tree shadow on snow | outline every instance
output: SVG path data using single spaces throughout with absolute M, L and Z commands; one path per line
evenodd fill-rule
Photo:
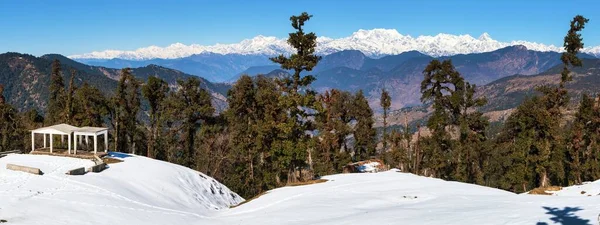
M 582 210 L 581 208 L 577 207 L 566 207 L 563 209 L 556 208 L 550 207 L 542 207 L 548 211 L 545 213 L 554 216 L 549 219 L 556 223 L 554 224 L 559 223 L 562 225 L 592 225 L 589 220 L 580 218 L 573 213 Z M 547 223 L 543 222 L 539 222 L 535 225 L 548 225 Z

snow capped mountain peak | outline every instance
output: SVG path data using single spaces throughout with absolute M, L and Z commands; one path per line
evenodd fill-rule
M 493 40 L 490 35 L 486 32 L 485 32 L 479 36 L 478 40 L 481 41 L 493 41 Z
M 359 30 L 353 33 L 350 37 L 353 39 L 400 39 L 405 37 L 396 30 L 394 29 L 387 29 L 375 28 L 377 29 L 367 30 L 359 29 Z
M 370 57 L 379 57 L 398 54 L 409 51 L 418 51 L 436 57 L 463 54 L 487 52 L 514 45 L 522 45 L 531 50 L 540 51 L 550 51 L 561 52 L 562 48 L 556 46 L 519 40 L 508 42 L 502 42 L 495 40 L 486 32 L 480 35 L 477 39 L 468 34 L 457 35 L 441 33 L 434 36 L 419 36 L 415 38 L 408 35 L 403 35 L 395 29 L 376 28 L 369 30 L 360 29 L 349 36 L 336 39 L 322 36 L 317 38 L 318 45 L 316 50 L 317 54 L 326 55 L 345 50 L 358 50 Z M 153 46 L 144 47 L 131 51 L 114 50 L 96 51 L 89 53 L 68 56 L 74 59 L 109 59 L 118 58 L 132 60 L 142 60 L 158 58 L 169 59 L 186 57 L 195 54 L 207 53 L 226 54 L 241 54 L 272 55 L 293 53 L 293 48 L 287 43 L 286 38 L 259 35 L 250 39 L 245 39 L 238 43 L 226 44 L 217 44 L 208 46 L 195 44 L 187 45 L 180 43 L 175 43 L 165 47 Z M 600 57 L 600 46 L 584 48 L 583 52 Z

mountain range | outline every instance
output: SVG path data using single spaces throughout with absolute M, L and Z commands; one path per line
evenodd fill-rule
M 360 29 L 349 36 L 335 39 L 327 37 L 318 37 L 316 53 L 320 55 L 326 55 L 345 50 L 359 50 L 369 57 L 377 58 L 389 55 L 395 55 L 409 51 L 418 51 L 434 57 L 463 54 L 489 52 L 512 45 L 522 45 L 532 50 L 541 51 L 554 51 L 559 52 L 563 49 L 557 46 L 525 41 L 519 41 L 503 42 L 492 39 L 488 33 L 483 33 L 477 38 L 467 35 L 440 34 L 433 36 L 421 36 L 415 37 L 400 34 L 396 29 L 378 29 L 366 30 Z M 228 44 L 218 44 L 208 46 L 195 44 L 187 45 L 178 42 L 165 47 L 151 46 L 131 51 L 113 50 L 98 51 L 68 56 L 74 59 L 112 59 L 117 58 L 131 60 L 170 59 L 182 58 L 197 54 L 208 53 L 254 55 L 272 55 L 293 53 L 293 49 L 287 44 L 286 39 L 259 35 L 253 38 L 244 40 L 238 43 Z M 583 49 L 582 51 L 596 56 L 600 55 L 600 46 Z
M 76 73 L 75 80 L 75 85 L 80 86 L 85 82 L 100 89 L 105 95 L 111 95 L 117 86 L 117 82 L 120 77 L 120 69 L 92 66 L 80 63 L 58 54 L 50 54 L 37 57 L 28 54 L 12 53 L 0 54 L 0 84 L 4 85 L 4 95 L 6 99 L 20 111 L 35 109 L 39 111 L 43 111 L 47 105 L 47 97 L 49 93 L 50 77 L 52 61 L 57 59 L 61 62 L 65 85 L 68 82 L 71 69 L 75 69 Z M 137 78 L 142 81 L 146 81 L 149 76 L 156 76 L 166 81 L 172 87 L 176 86 L 177 79 L 184 79 L 195 76 L 172 69 L 154 65 L 148 65 L 143 67 L 133 68 L 131 72 Z M 212 83 L 205 79 L 200 78 L 202 86 L 210 92 L 213 98 L 213 104 L 218 110 L 222 110 L 226 106 L 225 97 L 230 85 Z
M 378 110 L 379 106 L 379 96 L 383 88 L 389 91 L 392 97 L 392 109 L 399 109 L 403 107 L 420 105 L 420 84 L 423 78 L 422 71 L 431 60 L 436 58 L 414 51 L 407 52 L 375 59 L 368 57 L 358 50 L 347 50 L 324 56 L 311 73 L 316 77 L 316 81 L 311 86 L 318 91 L 324 91 L 333 88 L 350 91 L 363 90 L 369 99 L 372 107 Z M 517 74 L 526 75 L 535 75 L 546 71 L 561 63 L 560 58 L 561 53 L 553 52 L 542 52 L 530 50 L 523 46 L 509 46 L 492 52 L 456 55 L 447 57 L 438 57 L 439 60 L 451 60 L 458 71 L 470 82 L 479 86 L 484 85 L 499 79 Z M 269 67 L 252 67 L 244 72 L 251 75 L 270 73 Z M 591 59 L 596 57 L 586 54 L 579 54 L 583 58 Z M 261 68 L 266 70 L 260 71 Z
M 175 69 L 190 74 L 199 76 L 214 82 L 233 82 L 240 75 L 248 72 L 252 74 L 259 67 L 261 72 L 270 72 L 264 68 L 275 69 L 277 65 L 273 64 L 268 58 L 278 54 L 290 54 L 293 50 L 284 39 L 278 39 L 274 37 L 259 36 L 234 44 L 219 44 L 210 46 L 174 44 L 164 48 L 153 46 L 132 51 L 125 51 L 111 50 L 68 56 L 71 58 L 86 64 L 111 68 L 136 67 L 141 67 L 153 64 Z M 459 35 L 439 34 L 435 36 L 420 36 L 416 38 L 400 34 L 396 30 L 388 29 L 375 29 L 371 30 L 360 30 L 345 38 L 333 39 L 325 37 L 318 37 L 317 54 L 325 56 L 348 51 L 358 51 L 372 60 L 385 58 L 393 61 L 394 57 L 387 57 L 402 55 L 406 53 L 425 55 L 431 57 L 446 57 L 491 52 L 511 46 L 523 46 L 530 50 L 541 52 L 560 52 L 561 48 L 555 46 L 523 41 L 502 42 L 492 39 L 486 32 L 477 38 L 466 35 Z M 600 56 L 600 46 L 584 49 L 588 55 Z M 396 64 L 379 61 L 384 67 Z
M 523 99 L 524 93 L 501 90 L 515 85 L 497 84 L 516 75 L 518 82 L 533 82 L 534 78 L 554 69 L 561 63 L 559 52 L 542 52 L 529 49 L 525 46 L 517 45 L 482 53 L 461 54 L 450 56 L 435 57 L 416 51 L 410 51 L 399 54 L 373 58 L 357 50 L 345 50 L 325 55 L 317 66 L 310 73 L 318 79 L 310 86 L 320 92 L 334 88 L 349 91 L 363 90 L 374 110 L 379 111 L 379 96 L 383 88 L 389 91 L 392 97 L 392 109 L 398 109 L 420 105 L 420 85 L 423 69 L 433 59 L 445 60 L 450 59 L 461 74 L 470 82 L 478 85 L 485 96 L 495 97 L 485 109 L 491 111 L 507 109 L 512 107 Z M 58 58 L 63 64 L 63 73 L 67 75 L 70 68 L 77 69 L 77 85 L 87 82 L 99 88 L 104 92 L 109 94 L 113 91 L 120 73 L 120 69 L 84 64 L 60 55 L 52 54 L 39 57 L 16 53 L 0 54 L 0 83 L 5 84 L 5 94 L 10 101 L 21 109 L 45 109 L 47 90 L 51 61 Z M 144 65 L 131 63 L 137 61 L 117 59 L 105 60 L 118 68 L 126 66 L 132 67 L 133 74 L 143 81 L 149 76 L 158 76 L 164 79 L 172 86 L 176 86 L 176 80 L 194 76 L 190 73 L 167 67 L 187 65 L 186 70 L 214 70 L 229 71 L 233 74 L 228 83 L 216 83 L 202 78 L 204 87 L 212 93 L 214 103 L 220 111 L 226 107 L 226 95 L 233 82 L 242 74 L 254 75 L 263 74 L 273 77 L 288 76 L 290 71 L 282 70 L 268 61 L 267 56 L 233 54 L 223 55 L 209 52 L 180 59 L 161 59 L 149 60 L 155 64 Z M 583 53 L 579 56 L 587 60 L 596 59 L 593 55 Z M 208 67 L 195 67 L 196 63 L 202 63 Z M 525 90 L 531 92 L 535 87 L 530 85 Z M 251 66 L 255 63 L 264 65 Z M 229 63 L 222 64 L 223 60 Z

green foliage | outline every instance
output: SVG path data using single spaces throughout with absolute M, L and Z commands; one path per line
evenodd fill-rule
M 351 109 L 353 105 L 353 98 L 351 93 L 334 89 L 321 94 L 318 98 L 318 109 L 321 113 L 316 118 L 316 125 L 319 133 L 315 138 L 316 142 L 314 164 L 314 170 L 316 175 L 325 175 L 343 171 L 342 167 L 351 161 L 350 153 L 349 151 L 351 146 L 347 146 L 346 138 L 352 131 L 351 122 L 354 118 Z
M 570 28 L 567 34 L 564 38 L 564 44 L 563 44 L 565 51 L 561 56 L 561 60 L 564 65 L 563 70 L 561 73 L 561 88 L 564 88 L 565 83 L 572 80 L 572 78 L 570 75 L 569 66 L 574 66 L 581 67 L 582 63 L 577 55 L 580 50 L 584 48 L 583 40 L 580 33 L 584 29 L 585 25 L 590 20 L 580 15 L 576 15 L 570 23 Z
M 128 68 L 121 69 L 121 74 L 116 91 L 110 102 L 110 118 L 114 131 L 114 142 L 115 146 L 114 151 L 136 153 L 136 139 L 137 141 L 136 134 L 138 134 L 137 127 L 138 123 L 138 113 L 140 109 L 140 82 L 131 74 L 131 70 Z
M 66 97 L 65 110 L 64 115 L 65 113 L 65 121 L 68 123 L 72 123 L 73 116 L 74 112 L 73 100 L 76 87 L 75 86 L 74 81 L 76 72 L 75 69 L 71 69 L 71 76 L 69 82 L 68 90 L 66 93 Z
M 50 91 L 47 109 L 46 114 L 46 124 L 50 124 L 52 125 L 66 122 L 64 119 L 64 114 L 66 106 L 66 99 L 65 86 L 61 70 L 61 62 L 57 59 L 53 61 L 52 66 L 51 80 L 49 90 Z
M 104 126 L 105 119 L 108 115 L 109 109 L 109 102 L 100 90 L 86 83 L 84 83 L 81 87 L 76 90 L 74 94 L 73 101 L 71 121 L 71 124 L 77 126 L 87 126 L 100 127 Z
M 383 111 L 383 142 L 383 148 L 385 152 L 387 149 L 387 138 L 388 140 L 387 133 L 387 125 L 388 114 L 390 109 L 391 103 L 391 98 L 389 94 L 389 92 L 384 89 L 382 89 L 380 100 L 380 106 L 382 107 Z
M 600 164 L 599 166 L 600 151 L 597 144 L 600 139 L 599 130 L 600 132 L 600 110 L 598 106 L 598 102 L 593 98 L 584 94 L 580 102 L 578 110 L 568 136 L 569 143 L 567 143 L 569 171 L 569 183 L 579 184 L 585 181 L 595 180 L 600 178 Z
M 369 106 L 368 101 L 363 94 L 362 90 L 359 90 L 354 97 L 353 104 L 351 108 L 351 113 L 353 118 L 356 122 L 353 132 L 355 140 L 355 144 L 354 148 L 355 152 L 355 160 L 363 160 L 368 159 L 372 156 L 375 156 L 375 139 L 376 133 L 373 127 L 374 124 L 373 113 L 372 109 Z
M 425 139 L 423 143 L 423 161 L 425 167 L 431 169 L 431 173 L 435 176 L 467 182 L 483 182 L 482 161 L 485 157 L 480 155 L 482 151 L 481 143 L 486 140 L 485 132 L 489 123 L 482 113 L 475 111 L 487 103 L 486 98 L 475 98 L 475 92 L 476 86 L 465 81 L 461 74 L 456 71 L 451 61 L 447 60 L 441 62 L 433 59 L 424 71 L 424 79 L 421 85 L 422 103 L 432 103 L 434 111 L 427 122 L 427 126 L 432 132 L 432 137 Z
M 3 94 L 4 90 L 4 86 L 0 84 L 0 152 L 4 151 L 19 150 L 24 147 L 24 143 L 14 140 L 20 140 L 26 133 L 22 123 L 21 115 L 17 111 L 13 106 L 7 103 L 5 99 Z
M 287 176 L 283 175 L 284 179 L 289 182 L 293 182 L 297 180 L 296 175 L 292 176 L 299 169 L 303 168 L 306 164 L 310 138 L 306 131 L 312 130 L 313 126 L 311 121 L 306 118 L 313 116 L 312 109 L 315 108 L 315 92 L 306 88 L 316 79 L 310 75 L 301 76 L 302 72 L 312 70 L 322 57 L 315 55 L 316 40 L 317 38 L 314 33 L 305 33 L 303 29 L 304 24 L 312 17 L 305 12 L 300 15 L 291 17 L 292 26 L 297 32 L 290 33 L 287 42 L 297 51 L 288 57 L 281 55 L 270 59 L 274 62 L 280 64 L 282 69 L 295 71 L 291 77 L 282 78 L 277 81 L 279 89 L 283 92 L 279 101 L 287 115 L 287 118 L 278 124 L 278 139 L 272 147 L 276 149 L 275 153 L 279 156 L 277 161 L 278 167 L 287 168 L 288 172 Z
M 166 99 L 169 88 L 167 83 L 163 80 L 154 76 L 148 77 L 148 79 L 146 84 L 142 87 L 142 95 L 148 100 L 150 107 L 149 113 L 150 117 L 149 125 L 150 125 L 147 136 L 149 140 L 147 151 L 147 156 L 151 158 L 156 158 L 156 153 L 155 153 L 159 136 L 159 132 L 161 129 L 161 121 L 164 119 L 163 116 L 165 110 L 164 107 L 165 107 L 164 100 Z M 159 153 L 158 155 L 164 155 Z
M 212 106 L 210 94 L 205 89 L 200 86 L 200 80 L 195 78 L 189 78 L 186 80 L 178 80 L 179 89 L 168 97 L 168 102 L 169 116 L 177 131 L 181 132 L 179 141 L 183 146 L 182 148 L 172 152 L 172 157 L 177 157 L 182 158 L 182 164 L 192 168 L 195 164 L 196 153 L 194 147 L 197 133 L 203 123 L 213 115 L 215 110 Z

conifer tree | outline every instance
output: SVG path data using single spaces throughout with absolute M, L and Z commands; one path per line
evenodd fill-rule
M 317 137 L 318 142 L 317 149 L 317 156 L 315 160 L 315 174 L 320 175 L 325 175 L 337 172 L 341 172 L 343 166 L 351 161 L 348 145 L 346 147 L 346 137 L 352 132 L 351 127 L 351 122 L 353 118 L 351 110 L 353 107 L 353 97 L 349 92 L 332 89 L 322 94 L 318 97 L 320 114 L 316 117 L 317 127 L 320 133 Z
M 24 145 L 23 142 L 17 141 L 15 140 L 19 140 L 25 135 L 25 131 L 22 125 L 20 116 L 17 111 L 13 106 L 8 103 L 4 97 L 4 86 L 0 84 L 0 152 L 14 150 L 23 149 Z
M 70 77 L 68 90 L 66 94 L 66 98 L 65 117 L 65 121 L 68 123 L 72 123 L 74 110 L 73 107 L 73 99 L 75 91 L 75 87 L 74 80 L 76 72 L 76 70 L 75 69 L 71 69 L 71 77 Z
M 309 150 L 308 144 L 310 137 L 305 132 L 312 129 L 312 125 L 310 120 L 305 119 L 312 115 L 310 108 L 314 108 L 316 93 L 307 87 L 316 79 L 310 75 L 301 76 L 304 71 L 310 72 L 317 64 L 321 57 L 315 54 L 316 41 L 317 37 L 313 32 L 305 33 L 304 28 L 305 24 L 312 16 L 305 12 L 300 15 L 290 17 L 291 25 L 297 32 L 290 33 L 287 42 L 297 51 L 286 58 L 283 54 L 270 59 L 274 62 L 280 64 L 282 69 L 289 70 L 293 70 L 292 76 L 281 79 L 278 82 L 281 89 L 285 94 L 281 98 L 281 103 L 289 115 L 287 120 L 279 125 L 281 142 L 278 143 L 276 147 L 280 156 L 278 160 L 282 167 L 287 168 L 288 172 L 287 181 L 294 181 L 298 178 L 294 175 L 297 169 L 305 165 L 307 160 L 306 157 Z
M 380 101 L 380 104 L 383 110 L 383 136 L 382 134 L 383 140 L 383 151 L 385 152 L 387 149 L 387 143 L 388 139 L 387 134 L 387 123 L 388 115 L 391 104 L 391 98 L 388 92 L 384 89 L 382 89 Z
M 357 160 L 364 160 L 370 158 L 371 156 L 375 156 L 375 140 L 376 132 L 373 127 L 374 122 L 372 109 L 369 106 L 368 102 L 363 93 L 360 89 L 355 95 L 353 102 L 352 111 L 353 118 L 357 121 L 354 130 L 354 137 L 356 141 L 355 146 L 355 152 Z
M 600 139 L 598 131 L 600 131 L 600 111 L 598 107 L 598 104 L 595 99 L 586 94 L 583 94 L 569 135 L 570 141 L 568 148 L 569 176 L 571 183 L 579 184 L 584 181 L 592 181 L 600 178 L 600 165 L 598 164 L 600 157 L 600 151 L 597 146 L 597 144 Z
M 74 126 L 87 126 L 100 127 L 104 126 L 104 120 L 108 114 L 108 107 L 109 109 L 108 101 L 100 90 L 90 85 L 86 82 L 79 88 L 75 92 L 73 98 L 73 110 L 71 120 Z
M 541 100 L 544 108 L 548 113 L 547 120 L 554 121 L 546 130 L 542 130 L 544 137 L 538 141 L 539 153 L 537 156 L 537 167 L 536 171 L 538 174 L 540 187 L 545 187 L 550 185 L 550 179 L 557 176 L 560 178 L 561 169 L 563 168 L 561 158 L 559 157 L 562 153 L 556 151 L 563 151 L 563 140 L 562 140 L 560 123 L 563 119 L 562 115 L 562 111 L 569 101 L 568 93 L 565 87 L 566 83 L 572 80 L 570 73 L 569 67 L 575 66 L 579 67 L 583 65 L 577 54 L 584 46 L 580 32 L 584 29 L 585 25 L 589 20 L 582 16 L 576 15 L 570 23 L 570 28 L 564 39 L 564 46 L 565 52 L 562 53 L 561 60 L 563 63 L 563 69 L 561 73 L 561 80 L 558 87 L 544 86 L 539 87 L 537 90 L 543 93 Z M 553 171 L 559 172 L 552 174 L 548 174 Z
M 464 81 L 460 75 L 455 69 L 450 60 L 445 60 L 441 62 L 437 59 L 431 61 L 423 71 L 424 79 L 421 84 L 421 91 L 422 95 L 421 100 L 424 104 L 432 104 L 433 112 L 427 121 L 427 126 L 432 132 L 432 137 L 424 139 L 421 146 L 423 154 L 421 158 L 431 170 L 432 175 L 449 179 L 450 177 L 450 164 L 453 160 L 450 159 L 452 147 L 456 144 L 451 140 L 450 134 L 446 130 L 447 126 L 455 134 L 455 127 L 460 124 L 460 117 L 462 110 L 463 96 L 461 91 L 464 86 Z
M 229 122 L 229 128 L 231 136 L 230 146 L 236 155 L 237 163 L 237 172 L 241 174 L 241 181 L 246 187 L 246 189 L 252 189 L 255 184 L 254 168 L 255 162 L 258 157 L 258 147 L 254 140 L 258 135 L 256 126 L 261 115 L 258 114 L 256 91 L 252 78 L 247 75 L 242 75 L 228 92 L 228 102 L 229 108 L 226 115 Z M 252 191 L 252 194 L 257 194 Z
M 140 83 L 131 73 L 131 68 L 125 68 L 121 70 L 121 74 L 115 94 L 111 100 L 111 119 L 115 132 L 114 137 L 115 151 L 127 152 L 136 154 L 135 138 L 138 123 L 137 116 L 140 106 Z
M 164 108 L 164 100 L 166 99 L 169 88 L 167 83 L 163 80 L 159 78 L 154 76 L 150 76 L 147 81 L 147 82 L 142 88 L 142 93 L 144 97 L 148 100 L 150 107 L 150 119 L 149 123 L 150 123 L 149 131 L 147 136 L 149 140 L 147 147 L 147 157 L 152 158 L 156 158 L 156 152 L 157 140 L 159 137 L 159 132 L 161 128 L 160 123 L 163 114 Z
M 176 122 L 180 124 L 179 129 L 182 133 L 181 137 L 181 141 L 183 144 L 183 164 L 194 169 L 196 161 L 195 158 L 197 157 L 196 152 L 194 149 L 196 136 L 197 132 L 204 122 L 212 116 L 215 110 L 212 106 L 210 93 L 200 86 L 201 82 L 199 79 L 192 77 L 185 80 L 178 80 L 179 89 L 173 93 L 169 101 L 170 115 Z
M 65 86 L 62 74 L 61 62 L 57 59 L 55 59 L 52 64 L 52 68 L 50 84 L 49 93 L 50 91 L 46 115 L 46 120 L 45 118 L 47 124 L 53 124 L 65 122 L 63 116 L 64 110 L 66 106 L 65 101 Z

